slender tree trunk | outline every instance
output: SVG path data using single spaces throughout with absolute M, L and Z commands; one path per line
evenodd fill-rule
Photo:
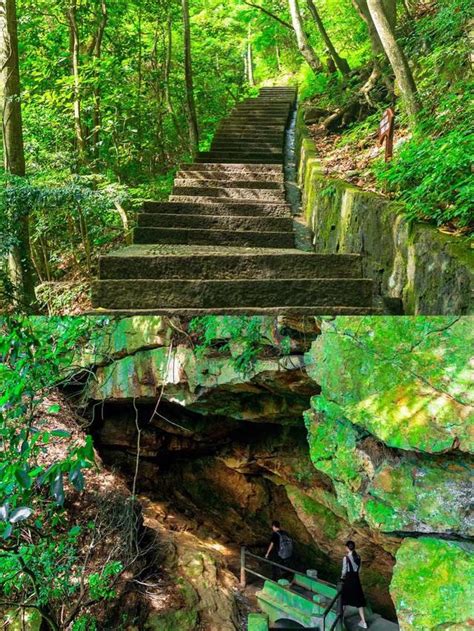
M 83 130 L 81 114 L 81 92 L 79 68 L 80 64 L 79 57 L 80 47 L 79 32 L 77 22 L 77 0 L 71 0 L 67 14 L 69 25 L 70 48 L 71 62 L 71 73 L 73 77 L 73 112 L 75 136 L 78 155 L 79 163 L 85 162 L 86 146 Z
M 253 56 L 251 40 L 251 30 L 249 25 L 248 33 L 247 48 L 247 64 L 248 82 L 251 87 L 255 85 L 253 69 Z
M 5 170 L 7 174 L 21 177 L 25 176 L 25 165 L 21 108 L 21 94 L 19 64 L 16 10 L 16 0 L 0 0 L 0 100 L 2 108 L 2 128 Z M 17 243 L 10 253 L 9 260 L 9 270 L 15 294 L 14 299 L 15 306 L 34 312 L 37 306 L 34 289 L 35 285 L 34 269 L 31 257 L 29 230 L 29 216 L 23 210 L 16 223 L 16 233 Z
M 381 41 L 367 5 L 367 0 L 352 0 L 354 7 L 359 14 L 362 20 L 366 23 L 372 50 L 374 57 L 381 55 L 386 55 Z
M 307 0 L 307 4 L 310 12 L 315 21 L 320 34 L 335 65 L 344 77 L 351 71 L 347 60 L 340 57 L 335 48 L 328 34 L 313 0 Z
M 98 67 L 96 72 L 94 92 L 93 97 L 94 97 L 93 132 L 93 142 L 95 155 L 98 157 L 99 151 L 100 133 L 101 127 L 101 102 L 100 79 L 100 72 Z M 101 15 L 94 42 L 94 46 L 92 52 L 94 58 L 97 64 L 98 64 L 101 58 L 102 50 L 102 45 L 104 34 L 108 19 L 107 5 L 105 0 L 101 0 L 100 5 Z
M 194 92 L 192 66 L 191 45 L 190 19 L 189 12 L 189 0 L 182 0 L 184 49 L 185 65 L 186 100 L 189 120 L 189 135 L 191 148 L 193 152 L 197 152 L 199 140 L 199 135 L 197 117 L 194 96 Z
M 320 72 L 322 69 L 322 63 L 310 44 L 303 27 L 303 23 L 300 9 L 298 4 L 298 0 L 289 0 L 289 5 L 293 28 L 295 32 L 297 41 L 298 47 L 302 55 L 312 70 L 316 73 Z
M 172 122 L 178 136 L 184 141 L 184 135 L 181 129 L 178 118 L 174 109 L 171 97 L 169 85 L 171 72 L 172 52 L 173 43 L 172 36 L 172 23 L 171 16 L 168 16 L 167 23 L 167 42 L 164 69 L 164 96 L 167 109 L 171 117 Z
M 141 158 L 142 139 L 142 94 L 143 72 L 143 53 L 142 20 L 142 4 L 139 2 L 138 17 L 138 65 L 137 88 L 136 116 L 137 126 L 137 146 L 140 158 Z
M 413 123 L 416 120 L 420 107 L 416 85 L 406 57 L 401 47 L 396 40 L 395 33 L 391 23 L 386 14 L 381 0 L 367 0 L 368 7 L 372 18 L 385 51 L 393 70 L 403 98 L 409 116 Z
M 280 49 L 277 42 L 275 45 L 275 51 L 277 67 L 278 71 L 281 71 Z

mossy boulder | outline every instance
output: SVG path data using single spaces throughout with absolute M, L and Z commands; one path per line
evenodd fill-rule
M 390 591 L 396 607 L 401 631 L 438 631 L 442 629 L 448 631 L 459 631 L 471 629 L 474 625 L 474 601 L 472 597 L 472 577 L 474 573 L 474 563 L 473 548 L 465 544 L 426 537 L 418 539 L 405 539 L 398 551 Z
M 453 449 L 474 452 L 474 394 L 472 389 L 473 371 L 471 356 L 474 329 L 471 318 L 349 318 L 339 318 L 323 325 L 323 334 L 313 343 L 307 362 L 313 361 L 310 375 L 321 385 L 323 397 L 333 406 L 333 420 L 341 415 L 378 438 L 390 447 L 438 454 Z
M 320 397 L 314 397 L 312 401 L 312 411 L 306 414 L 310 455 L 314 466 L 333 480 L 338 502 L 346 509 L 349 520 L 355 522 L 363 520 L 373 528 L 385 532 L 401 532 L 405 531 L 451 533 L 467 536 L 474 534 L 474 524 L 469 510 L 471 482 L 469 461 L 447 455 L 434 458 L 417 454 L 390 449 L 344 418 L 340 407 Z

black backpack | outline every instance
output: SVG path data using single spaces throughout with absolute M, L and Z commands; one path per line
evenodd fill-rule
M 288 559 L 292 556 L 293 552 L 293 541 L 285 531 L 280 531 L 279 534 L 280 538 L 278 554 L 280 558 L 284 560 Z

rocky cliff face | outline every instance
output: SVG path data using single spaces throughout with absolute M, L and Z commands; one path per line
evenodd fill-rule
M 110 465 L 119 466 L 132 478 L 138 460 L 138 488 L 152 501 L 167 502 L 232 545 L 247 544 L 259 550 L 267 543 L 269 520 L 279 518 L 293 537 L 301 567 L 316 567 L 324 578 L 337 581 L 345 540 L 355 539 L 364 562 L 363 583 L 373 607 L 393 619 L 396 610 L 402 629 L 466 628 L 474 614 L 461 605 L 463 578 L 471 558 L 472 521 L 468 513 L 470 488 L 469 453 L 472 449 L 467 339 L 471 334 L 469 320 L 437 321 L 430 330 L 415 329 L 408 319 L 400 319 L 396 327 L 384 318 L 341 318 L 321 324 L 311 320 L 260 319 L 260 345 L 242 373 L 242 343 L 223 330 L 204 353 L 184 323 L 157 318 L 123 320 L 98 342 L 92 359 L 84 354 L 83 362 L 95 364 L 83 397 L 100 453 Z M 451 561 L 459 567 L 455 572 L 449 569 Z M 432 571 L 438 562 L 441 573 Z

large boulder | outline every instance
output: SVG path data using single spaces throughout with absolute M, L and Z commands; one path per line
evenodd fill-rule
M 472 597 L 472 577 L 474 573 L 474 559 L 472 546 L 457 542 L 424 537 L 419 539 L 405 539 L 398 551 L 390 589 L 397 611 L 401 631 L 459 631 L 471 629 L 474 625 L 474 601 Z

